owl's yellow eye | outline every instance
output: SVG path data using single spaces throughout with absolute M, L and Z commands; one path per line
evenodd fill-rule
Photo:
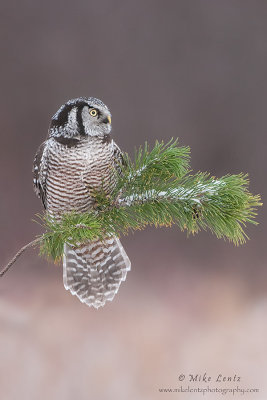
M 98 111 L 97 110 L 93 108 L 93 109 L 90 110 L 90 114 L 91 116 L 96 117 L 98 115 Z

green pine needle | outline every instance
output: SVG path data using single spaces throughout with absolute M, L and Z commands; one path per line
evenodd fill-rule
M 197 233 L 200 229 L 209 230 L 219 238 L 228 239 L 237 245 L 245 242 L 248 237 L 244 231 L 247 223 L 258 224 L 255 220 L 256 208 L 262 205 L 260 195 L 252 195 L 248 190 L 249 180 L 246 174 L 227 175 L 219 179 L 211 177 L 206 173 L 189 174 L 189 157 L 190 149 L 186 147 L 178 147 L 177 142 L 172 140 L 166 144 L 157 142 L 151 151 L 147 143 L 135 153 L 134 162 L 129 158 L 128 154 L 124 154 L 124 161 L 118 176 L 116 188 L 107 196 L 103 191 L 93 194 L 97 205 L 91 212 L 80 214 L 74 212 L 63 215 L 60 222 L 55 222 L 46 214 L 41 217 L 41 222 L 46 231 L 42 236 L 40 247 L 41 254 L 59 261 L 63 255 L 64 243 L 68 242 L 73 245 L 98 238 L 103 239 L 110 235 L 124 235 L 131 231 L 140 230 L 149 225 L 153 225 L 157 227 L 177 225 L 181 230 L 190 233 Z

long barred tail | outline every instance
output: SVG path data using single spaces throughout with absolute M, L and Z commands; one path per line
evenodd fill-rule
M 115 237 L 102 240 L 91 241 L 78 247 L 74 247 L 67 244 L 64 246 L 63 269 L 63 279 L 65 288 L 78 297 L 80 301 L 96 308 L 104 306 L 107 300 L 112 301 L 119 288 L 121 282 L 125 280 L 127 273 L 131 268 L 131 263 L 118 238 Z

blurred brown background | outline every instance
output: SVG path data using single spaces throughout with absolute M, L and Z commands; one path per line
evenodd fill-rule
M 31 240 L 41 230 L 31 220 L 42 207 L 32 190 L 32 162 L 37 147 L 45 138 L 51 117 L 66 100 L 83 95 L 99 97 L 110 107 L 113 117 L 113 135 L 120 147 L 132 154 L 134 147 L 144 143 L 179 136 L 181 144 L 192 147 L 192 169 L 208 171 L 217 176 L 227 173 L 249 172 L 251 182 L 250 188 L 253 193 L 261 193 L 264 202 L 266 189 L 267 61 L 267 3 L 263 1 L 229 0 L 137 1 L 107 0 L 103 1 L 13 0 L 0 2 L 0 88 L 1 153 L 0 158 L 0 260 L 3 265 L 21 245 Z M 199 399 L 203 394 L 189 393 L 179 394 L 159 393 L 158 389 L 180 387 L 179 374 L 240 375 L 239 387 L 260 389 L 259 394 L 246 393 L 243 398 L 267 399 L 267 321 L 266 219 L 263 206 L 258 215 L 259 226 L 246 228 L 251 240 L 238 248 L 205 232 L 190 238 L 176 229 L 147 229 L 123 239 L 123 243 L 132 263 L 132 269 L 113 302 L 98 311 L 88 308 L 64 290 L 61 266 L 54 266 L 39 258 L 36 251 L 28 251 L 0 282 L 0 400 L 56 399 L 77 400 L 135 399 L 142 400 L 173 398 Z M 206 398 L 217 399 L 222 394 L 207 394 Z M 233 387 L 237 385 L 227 383 L 220 387 Z

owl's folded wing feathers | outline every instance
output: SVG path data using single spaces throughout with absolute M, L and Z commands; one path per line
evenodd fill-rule
M 35 156 L 33 166 L 33 180 L 34 190 L 38 197 L 41 198 L 44 207 L 46 210 L 46 180 L 47 170 L 46 166 L 48 165 L 48 153 L 46 144 L 45 140 L 39 147 Z
M 115 165 L 116 170 L 118 171 L 119 175 L 122 175 L 122 166 L 124 166 L 126 165 L 126 161 L 123 153 L 117 144 L 113 141 L 113 146 Z

